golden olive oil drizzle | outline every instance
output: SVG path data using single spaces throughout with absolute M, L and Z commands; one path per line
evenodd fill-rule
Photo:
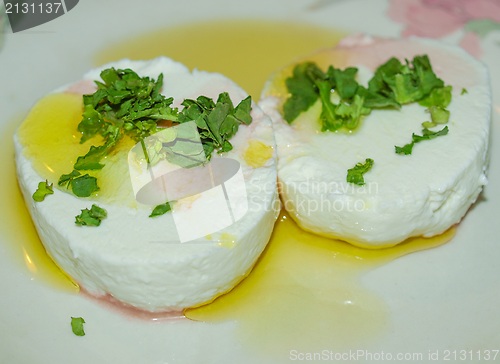
M 361 284 L 361 277 L 369 270 L 409 253 L 438 246 L 450 240 L 454 234 L 454 228 L 435 238 L 413 238 L 393 248 L 371 250 L 359 248 L 340 241 L 318 236 L 302 230 L 286 213 L 282 213 L 274 229 L 271 241 L 249 276 L 229 293 L 204 306 L 186 310 L 185 316 L 193 320 L 209 322 L 236 321 L 241 339 L 265 351 L 283 355 L 291 349 L 302 351 L 320 350 L 326 348 L 349 348 L 354 345 L 361 347 L 363 343 L 375 340 L 383 334 L 389 325 L 390 315 L 383 300 Z
M 18 185 L 15 171 L 13 134 L 19 123 L 18 119 L 9 125 L 6 131 L 2 135 L 0 156 L 5 173 L 0 183 L 0 205 L 9 209 L 8 218 L 0 218 L 0 240 L 9 244 L 12 254 L 12 258 L 25 265 L 33 278 L 62 290 L 72 292 L 78 292 L 78 287 L 69 277 L 65 275 L 47 254 L 40 241 L 27 209 L 26 205 Z

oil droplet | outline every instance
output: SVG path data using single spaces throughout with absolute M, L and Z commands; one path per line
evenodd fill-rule
M 236 321 L 241 339 L 268 353 L 283 355 L 291 348 L 302 351 L 320 350 L 328 347 L 343 348 L 359 347 L 365 342 L 375 340 L 387 327 L 389 313 L 383 301 L 361 284 L 360 279 L 364 273 L 373 268 L 403 255 L 444 244 L 454 236 L 454 228 L 435 238 L 413 238 L 393 248 L 374 250 L 362 249 L 343 242 L 314 235 L 299 228 L 287 214 L 283 213 L 276 225 L 270 243 L 249 276 L 230 292 L 207 305 L 185 311 L 185 316 L 193 320 L 209 322 Z
M 222 233 L 219 238 L 218 241 L 218 246 L 228 249 L 230 249 L 234 247 L 236 243 L 236 238 L 234 235 L 227 233 Z
M 8 244 L 13 258 L 26 266 L 32 277 L 58 289 L 71 292 L 78 292 L 78 286 L 66 275 L 60 269 L 47 254 L 39 238 L 31 219 L 17 182 L 14 158 L 14 148 L 12 136 L 19 123 L 17 120 L 8 126 L 2 135 L 0 155 L 5 173 L 0 182 L 0 205 L 10 209 L 8 219 L 0 219 L 0 239 Z

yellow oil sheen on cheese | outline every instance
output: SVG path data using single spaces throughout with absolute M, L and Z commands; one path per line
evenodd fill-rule
M 246 342 L 261 348 L 287 355 L 290 349 L 305 350 L 345 347 L 374 338 L 387 327 L 389 316 L 383 298 L 369 291 L 361 282 L 361 276 L 374 267 L 406 254 L 440 245 L 451 239 L 454 229 L 432 239 L 415 238 L 390 249 L 366 250 L 338 241 L 320 237 L 302 230 L 285 214 L 281 214 L 267 248 L 247 278 L 231 291 L 209 304 L 185 311 L 186 316 L 193 320 L 209 322 L 237 321 L 237 334 Z M 112 45 L 95 57 L 98 64 L 123 58 L 144 59 L 165 55 L 185 63 L 188 67 L 220 72 L 232 78 L 257 99 L 263 85 L 271 73 L 293 60 L 316 49 L 334 45 L 344 34 L 303 24 L 253 21 L 245 20 L 195 24 L 161 30 Z M 60 173 L 69 173 L 76 157 L 86 151 L 90 144 L 80 145 L 76 126 L 80 120 L 81 100 L 78 96 L 57 94 L 44 98 L 30 115 L 20 134 L 33 145 L 29 153 L 37 157 L 36 168 L 45 177 L 56 183 Z M 59 287 L 75 287 L 46 255 L 34 229 L 16 184 L 12 158 L 12 143 L 9 138 L 2 156 L 8 169 L 8 178 L 2 181 L 1 191 L 11 190 L 16 194 L 1 194 L 3 205 L 15 208 L 8 223 L 3 221 L 2 235 L 15 246 L 14 253 L 23 260 L 32 274 Z M 114 198 L 106 192 L 119 189 L 126 165 L 120 164 L 118 156 L 109 157 L 116 166 L 107 169 L 107 175 L 102 176 L 100 198 Z M 245 159 L 260 166 L 267 157 L 267 149 L 259 145 L 248 149 Z M 223 237 L 220 249 L 226 249 L 234 243 L 232 237 Z M 200 33 L 207 39 L 213 39 L 217 42 L 199 42 Z M 118 154 L 123 153 L 129 145 L 125 144 Z M 43 153 L 43 158 L 38 158 L 37 153 Z
M 244 152 L 243 157 L 246 163 L 252 167 L 257 168 L 264 166 L 267 162 L 273 155 L 273 148 L 270 146 L 257 140 L 250 140 L 247 147 Z
M 94 137 L 82 144 L 80 142 L 81 134 L 77 128 L 79 123 L 82 119 L 82 96 L 74 93 L 54 93 L 44 97 L 36 103 L 27 116 L 20 127 L 18 133 L 20 140 L 25 147 L 24 153 L 32 162 L 34 169 L 45 179 L 56 186 L 61 175 L 70 173 L 78 157 L 86 154 L 92 145 L 98 146 L 103 143 L 103 139 L 99 136 Z M 135 204 L 130 183 L 126 178 L 119 177 L 128 175 L 127 153 L 135 143 L 127 137 L 123 137 L 113 151 L 100 162 L 105 165 L 104 169 L 92 171 L 83 171 L 82 174 L 87 173 L 97 178 L 99 189 L 92 197 L 98 199 L 131 205 Z

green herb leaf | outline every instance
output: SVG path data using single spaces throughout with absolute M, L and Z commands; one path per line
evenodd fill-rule
M 399 104 L 405 104 L 421 100 L 429 95 L 433 89 L 443 87 L 445 83 L 436 76 L 431 66 L 428 56 L 423 55 L 421 56 L 415 56 L 411 62 L 408 61 L 404 64 L 394 57 L 379 67 L 377 69 L 373 77 L 369 82 L 369 91 L 391 98 Z
M 76 196 L 81 197 L 89 197 L 93 193 L 99 190 L 97 183 L 97 179 L 95 177 L 85 174 L 71 180 L 70 183 L 72 191 Z
M 71 317 L 71 325 L 72 331 L 75 335 L 80 336 L 85 336 L 84 327 L 85 320 L 81 317 Z
M 378 109 L 389 108 L 400 109 L 401 105 L 393 99 L 389 97 L 383 95 L 379 93 L 374 92 L 360 85 L 357 90 L 357 94 L 365 100 L 363 106 L 369 109 Z
M 358 84 L 356 80 L 357 68 L 349 67 L 343 70 L 330 66 L 325 74 L 315 63 L 305 62 L 295 66 L 291 77 L 287 78 L 285 82 L 290 94 L 283 107 L 284 119 L 289 123 L 296 119 L 299 114 L 309 109 L 319 97 L 322 104 L 322 111 L 320 117 L 323 131 L 335 131 L 341 128 L 351 130 L 358 126 L 362 116 L 368 115 L 373 108 L 400 108 L 401 105 L 429 98 L 433 105 L 445 108 L 451 98 L 451 87 L 444 87 L 443 81 L 436 76 L 432 69 L 428 56 L 415 56 L 412 61 L 404 64 L 394 57 L 378 67 L 366 88 Z M 338 103 L 332 102 L 332 94 L 337 95 Z M 431 95 L 436 88 L 442 90 Z
M 43 201 L 47 195 L 52 194 L 54 193 L 53 188 L 53 184 L 49 184 L 47 180 L 46 181 L 40 182 L 38 184 L 37 190 L 33 193 L 32 197 L 34 201 L 39 202 Z
M 234 117 L 244 124 L 248 125 L 252 122 L 252 118 L 250 114 L 251 110 L 251 96 L 248 96 L 237 105 L 234 110 Z
M 207 161 L 211 158 L 211 155 L 214 150 L 220 153 L 227 152 L 233 149 L 229 139 L 238 132 L 239 125 L 243 124 L 247 125 L 252 122 L 251 111 L 251 98 L 249 96 L 243 100 L 235 107 L 227 93 L 220 93 L 216 102 L 209 98 L 204 96 L 199 96 L 196 100 L 188 99 L 184 100 L 182 104 L 185 108 L 179 113 L 178 122 L 181 123 L 194 120 L 197 126 L 205 152 Z
M 296 119 L 299 114 L 307 110 L 315 103 L 319 96 L 319 95 L 313 75 L 322 73 L 322 72 L 317 65 L 311 62 L 305 62 L 295 66 L 291 77 L 287 78 L 285 82 L 288 90 L 290 93 L 290 97 L 285 102 L 283 106 L 284 115 L 284 119 L 289 123 Z M 324 74 L 322 78 L 325 78 Z
M 431 119 L 433 123 L 438 124 L 445 124 L 449 121 L 450 115 L 450 114 L 449 110 L 442 108 L 444 107 L 436 106 L 432 106 L 428 109 L 431 115 Z
M 461 95 L 467 94 L 468 92 L 468 90 L 466 88 L 462 88 L 461 93 Z
M 411 154 L 414 144 L 418 143 L 424 140 L 429 140 L 433 139 L 437 137 L 447 135 L 449 130 L 447 125 L 444 128 L 438 131 L 432 131 L 426 128 L 422 129 L 422 135 L 416 135 L 414 132 L 412 135 L 412 142 L 402 147 L 395 146 L 395 152 L 398 154 L 407 155 Z
M 90 210 L 88 209 L 81 210 L 81 214 L 75 217 L 75 224 L 83 226 L 99 226 L 102 220 L 107 217 L 107 211 L 104 209 L 94 204 L 93 203 Z
M 154 217 L 162 215 L 170 211 L 171 210 L 171 206 L 169 202 L 166 202 L 166 203 L 158 205 L 154 208 L 152 212 L 149 216 L 150 217 Z
M 69 185 L 73 179 L 81 175 L 80 171 L 74 170 L 72 172 L 68 174 L 64 174 L 60 176 L 58 183 L 59 186 L 66 186 L 68 189 Z
M 396 154 L 407 155 L 411 154 L 412 152 L 413 147 L 415 143 L 414 142 L 404 145 L 403 147 L 395 146 L 395 152 Z
M 452 86 L 446 86 L 442 87 L 434 88 L 428 96 L 420 101 L 419 100 L 419 104 L 426 107 L 437 106 L 442 108 L 446 108 L 450 104 L 452 97 Z
M 58 186 L 64 186 L 71 189 L 74 194 L 79 197 L 89 197 L 93 193 L 99 190 L 96 178 L 87 174 L 83 175 L 77 170 L 74 170 L 70 173 L 61 175 L 58 182 Z
M 252 120 L 251 113 L 251 100 L 250 95 L 234 107 L 228 93 L 221 93 L 216 103 L 208 97 L 201 96 L 194 100 L 185 100 L 183 104 L 184 108 L 181 113 L 171 106 L 174 98 L 167 98 L 160 93 L 163 83 L 163 77 L 161 73 L 156 81 L 148 77 L 141 77 L 131 70 L 110 68 L 103 70 L 100 74 L 102 81 L 96 81 L 97 91 L 90 95 L 83 95 L 84 111 L 78 129 L 82 135 L 80 142 L 83 143 L 97 135 L 104 137 L 104 143 L 98 146 L 92 145 L 86 155 L 78 157 L 72 173 L 61 175 L 58 184 L 62 186 L 71 187 L 74 194 L 79 197 L 87 197 L 99 189 L 96 178 L 87 174 L 83 175 L 77 170 L 98 170 L 103 168 L 102 159 L 111 152 L 114 147 L 125 134 L 142 144 L 146 148 L 143 139 L 159 131 L 157 123 L 164 120 L 177 123 L 181 123 L 194 120 L 198 128 L 206 159 L 210 159 L 212 153 L 215 149 L 219 153 L 226 152 L 232 149 L 229 139 L 236 133 L 240 124 L 250 124 Z M 180 140 L 167 150 L 167 159 L 182 166 L 192 165 L 192 153 L 187 152 L 189 141 Z
M 433 131 L 424 128 L 422 131 L 422 135 L 421 136 L 413 134 L 412 136 L 413 142 L 417 143 L 418 142 L 425 140 L 430 140 L 438 137 L 441 136 L 447 135 L 449 131 L 448 126 L 445 126 L 444 128 L 438 131 Z
M 344 70 L 337 69 L 332 66 L 331 65 L 327 71 L 327 76 L 329 79 L 332 86 L 336 91 L 342 99 L 350 99 L 356 95 L 359 86 L 355 78 L 357 73 L 358 69 L 353 67 L 349 67 Z
M 178 113 L 177 109 L 170 107 L 174 99 L 164 97 L 160 92 L 163 82 L 163 75 L 160 75 L 156 81 L 148 77 L 140 77 L 133 71 L 129 69 L 117 70 L 113 68 L 102 70 L 100 77 L 105 82 L 96 81 L 98 89 L 93 95 L 83 95 L 84 109 L 82 121 L 78 124 L 78 129 L 82 134 L 80 142 L 82 143 L 99 134 L 104 138 L 104 143 L 99 146 L 91 146 L 87 154 L 78 158 L 74 166 L 75 170 L 95 170 L 105 167 L 100 161 L 109 153 L 121 138 L 125 134 L 138 141 L 156 132 L 158 120 L 167 120 L 176 121 Z
M 104 145 L 97 147 L 95 146 L 91 146 L 89 152 L 84 156 L 78 157 L 76 162 L 74 165 L 75 170 L 96 170 L 101 169 L 105 166 L 99 162 L 107 153 L 108 148 Z
M 343 122 L 342 118 L 337 115 L 337 106 L 331 100 L 331 85 L 328 81 L 320 80 L 316 81 L 316 85 L 319 91 L 322 105 L 322 111 L 320 116 L 320 120 L 322 125 L 322 131 L 335 131 L 339 129 L 343 126 Z
M 361 186 L 365 184 L 364 178 L 364 174 L 370 170 L 373 166 L 374 162 L 373 159 L 367 158 L 364 163 L 358 162 L 353 168 L 349 169 L 348 168 L 346 180 L 348 183 L 352 183 Z

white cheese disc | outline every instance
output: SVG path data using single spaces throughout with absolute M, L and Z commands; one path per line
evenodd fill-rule
M 321 51 L 304 59 L 315 62 L 325 71 L 330 64 L 340 69 L 357 66 L 359 82 L 366 85 L 376 68 L 393 56 L 403 61 L 418 55 L 428 54 L 435 73 L 447 84 L 453 87 L 452 101 L 448 108 L 451 113 L 448 135 L 416 144 L 411 155 L 397 155 L 394 148 L 411 142 L 412 133 L 421 134 L 422 122 L 430 119 L 427 109 L 415 103 L 403 106 L 401 110 L 373 110 L 362 122 L 361 126 L 353 132 L 320 132 L 319 120 L 321 106 L 319 101 L 290 125 L 282 118 L 281 109 L 287 94 L 283 81 L 291 74 L 291 66 L 277 73 L 266 85 L 259 105 L 273 120 L 278 150 L 278 180 L 284 206 L 301 227 L 312 232 L 367 247 L 384 247 L 394 245 L 414 236 L 429 237 L 443 232 L 461 220 L 486 183 L 488 140 L 490 126 L 491 96 L 487 68 L 460 48 L 430 40 L 416 39 L 373 39 L 366 37 L 361 39 L 348 39 L 335 48 Z M 366 185 L 359 186 L 345 182 L 347 170 L 368 158 L 374 159 L 374 166 L 364 177 Z
M 90 198 L 78 198 L 70 193 L 57 189 L 42 202 L 35 202 L 31 197 L 39 182 L 47 178 L 36 168 L 30 146 L 23 143 L 22 133 L 18 130 L 15 136 L 16 160 L 19 184 L 40 237 L 48 253 L 62 269 L 87 291 L 96 296 L 109 295 L 121 302 L 151 312 L 176 311 L 206 303 L 231 289 L 248 274 L 269 240 L 279 208 L 276 186 L 275 144 L 271 120 L 254 104 L 251 113 L 253 120 L 249 126 L 241 125 L 237 133 L 230 141 L 234 148 L 224 156 L 239 162 L 243 184 L 235 187 L 236 194 L 226 196 L 229 200 L 220 199 L 220 190 L 187 197 L 173 204 L 173 212 L 153 218 L 148 217 L 154 207 L 135 202 L 130 178 L 127 171 L 122 175 L 116 175 L 116 194 L 111 198 L 94 201 Z M 134 61 L 124 60 L 103 66 L 86 74 L 81 82 L 59 90 L 63 92 L 90 93 L 94 91 L 93 80 L 98 80 L 101 68 L 132 68 L 141 76 L 157 77 L 162 72 L 164 77 L 163 95 L 174 98 L 174 105 L 178 107 L 185 98 L 194 99 L 203 94 L 216 100 L 220 92 L 228 92 L 235 106 L 248 95 L 233 82 L 222 75 L 195 70 L 191 73 L 185 66 L 166 58 L 160 58 L 150 61 Z M 194 241 L 180 242 L 178 229 L 194 229 L 211 220 L 215 227 L 228 209 L 242 203 L 249 207 L 242 218 L 220 230 L 214 228 L 211 233 Z M 107 210 L 108 216 L 99 227 L 77 226 L 74 219 L 82 209 L 89 208 L 94 203 Z M 174 220 L 174 214 L 189 219 L 178 225 Z

